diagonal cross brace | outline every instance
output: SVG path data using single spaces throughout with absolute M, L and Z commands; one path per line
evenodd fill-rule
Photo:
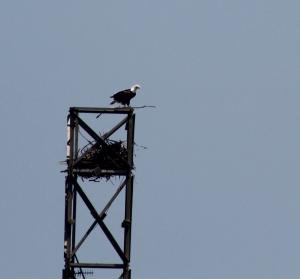
M 75 115 L 76 119 L 78 120 L 78 124 L 91 136 L 94 140 L 100 142 L 102 145 L 107 146 L 106 142 L 91 128 L 77 115 Z
M 128 263 L 128 259 L 126 257 L 124 253 L 111 233 L 100 217 L 90 201 L 78 183 L 74 178 L 73 181 L 75 188 L 88 208 L 89 209 L 91 214 L 95 219 L 108 239 L 114 248 L 117 253 L 123 261 L 124 263 Z
M 128 116 L 125 118 L 120 122 L 113 128 L 109 131 L 107 132 L 102 136 L 100 137 L 105 141 L 107 139 L 113 134 L 127 122 L 129 118 L 128 119 Z M 92 145 L 92 147 L 90 148 L 75 161 L 74 165 L 75 167 L 77 163 L 80 162 L 81 159 L 85 157 L 85 156 L 91 148 L 95 147 L 100 144 L 97 141 L 96 143 Z
M 106 142 L 92 129 L 77 115 L 74 116 L 77 118 L 79 126 L 81 126 L 95 141 L 101 145 L 106 148 L 108 148 L 108 146 Z M 114 152 L 116 154 L 113 154 L 117 157 L 127 165 L 128 165 L 128 162 L 126 161 L 116 153 Z M 110 159 L 118 168 L 118 164 L 111 158 Z
M 98 215 L 103 221 L 106 216 L 106 213 L 109 208 L 114 201 L 118 196 L 126 184 L 127 180 L 124 180 L 117 190 L 113 196 L 103 209 Z M 71 254 L 71 256 L 75 255 L 75 254 L 86 239 L 88 236 L 90 234 L 97 224 L 97 220 L 95 220 L 91 226 L 89 228 L 85 234 L 82 238 L 78 243 L 74 249 Z

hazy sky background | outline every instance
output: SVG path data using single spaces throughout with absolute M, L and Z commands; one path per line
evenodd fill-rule
M 300 224 L 299 220 L 300 114 L 299 106 L 300 36 L 300 1 L 259 0 L 245 1 L 232 0 L 158 1 L 151 0 L 127 1 L 87 1 L 1 0 L 0 6 L 0 105 L 2 154 L 1 158 L 0 239 L 1 278 L 51 279 L 60 278 L 63 265 L 64 179 L 58 160 L 65 160 L 67 110 L 71 106 L 108 106 L 110 94 L 138 82 L 142 88 L 133 105 L 157 105 L 156 109 L 137 110 L 136 143 L 149 147 L 136 152 L 136 180 L 134 198 L 134 220 L 132 246 L 132 278 L 150 279 L 185 278 L 226 279 L 291 279 L 300 277 Z

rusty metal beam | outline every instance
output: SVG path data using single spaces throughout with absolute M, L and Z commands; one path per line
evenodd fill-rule
M 116 264 L 110 263 L 106 264 L 102 263 L 72 263 L 71 266 L 75 268 L 94 268 L 111 269 L 120 269 L 124 268 L 124 264 Z
M 71 107 L 69 112 L 74 111 L 81 113 L 98 113 L 117 114 L 128 114 L 133 112 L 134 110 L 134 109 L 130 107 L 113 108 L 109 108 L 91 107 Z

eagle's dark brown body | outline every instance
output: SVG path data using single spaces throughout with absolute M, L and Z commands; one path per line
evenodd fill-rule
M 118 92 L 111 96 L 112 99 L 113 97 L 113 101 L 109 104 L 119 103 L 125 106 L 125 105 L 129 106 L 130 104 L 130 100 L 135 97 L 136 93 L 131 91 L 130 89 L 126 89 Z

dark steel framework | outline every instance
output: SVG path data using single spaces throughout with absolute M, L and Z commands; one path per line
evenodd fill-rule
M 74 279 L 78 274 L 85 278 L 84 268 L 95 269 L 120 269 L 121 274 L 119 279 L 131 279 L 130 260 L 131 240 L 133 189 L 134 176 L 132 171 L 133 165 L 134 131 L 135 116 L 134 111 L 131 107 L 119 108 L 102 108 L 80 107 L 71 107 L 69 111 L 68 120 L 67 166 L 68 164 L 65 186 L 65 218 L 64 241 L 64 261 L 65 263 L 62 275 L 62 279 Z M 83 262 L 79 261 L 76 253 L 92 231 L 97 226 L 99 226 L 120 258 L 120 263 L 99 263 Z M 82 174 L 86 176 L 90 174 L 95 174 L 99 177 L 124 176 L 124 180 L 99 214 L 85 192 L 83 187 L 79 184 L 78 179 Z M 81 163 L 87 153 L 94 148 L 98 147 L 105 151 L 110 149 L 106 141 L 121 127 L 125 127 L 127 136 L 126 141 L 126 156 L 121 157 L 119 153 L 109 152 L 107 156 L 111 162 L 109 169 L 97 167 L 93 169 L 89 168 L 82 168 Z M 124 242 L 122 248 L 118 243 L 104 221 L 108 210 L 119 194 L 125 190 L 125 208 L 124 219 L 121 225 L 124 231 Z M 81 117 L 84 114 L 119 114 L 125 116 L 121 121 L 110 130 L 101 136 L 88 125 Z M 76 221 L 77 201 L 78 195 L 92 215 L 94 221 L 81 239 L 77 242 L 76 235 L 76 226 L 80 225 Z M 93 146 L 84 152 L 84 154 L 78 155 L 79 129 L 83 129 L 93 140 Z M 123 164 L 118 163 L 123 161 Z

